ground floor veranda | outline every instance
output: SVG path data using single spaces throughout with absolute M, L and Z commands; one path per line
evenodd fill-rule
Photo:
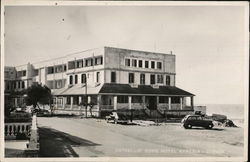
M 65 87 L 61 89 L 56 89 L 52 91 L 53 96 L 54 96 L 52 104 L 53 110 L 68 111 L 84 113 L 90 112 L 92 116 L 92 111 L 95 116 L 100 116 L 100 112 L 110 112 L 114 110 L 144 110 L 147 112 L 154 112 L 155 115 L 163 114 L 167 111 L 190 111 L 194 110 L 194 95 L 186 91 L 174 86 L 161 86 L 141 85 L 133 86 L 135 85 L 126 84 L 106 83 L 102 85 L 94 85 L 86 87 L 86 85 L 81 85 L 77 84 L 69 87 Z
M 139 109 L 156 110 L 160 112 L 164 113 L 164 111 L 179 110 L 193 110 L 193 96 L 174 96 L 152 95 L 137 95 L 129 94 L 125 95 L 109 94 L 110 95 L 104 94 L 94 94 L 90 95 L 78 95 L 56 96 L 53 102 L 56 110 L 65 110 L 82 111 L 86 110 L 87 106 L 87 111 L 91 111 L 98 116 L 101 111 L 110 111 L 124 109 Z M 88 104 L 86 107 L 86 102 Z

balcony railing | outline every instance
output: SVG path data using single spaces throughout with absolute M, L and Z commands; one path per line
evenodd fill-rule
M 70 109 L 71 107 L 71 105 L 69 104 L 65 104 L 65 109 Z
M 27 138 L 30 134 L 31 122 L 26 122 L 24 123 L 5 123 L 5 139 L 16 139 L 17 135 L 19 134 L 23 134 L 27 136 Z
M 194 109 L 190 106 L 183 106 L 183 110 L 192 110 Z
M 101 110 L 110 110 L 114 109 L 114 105 L 100 105 Z

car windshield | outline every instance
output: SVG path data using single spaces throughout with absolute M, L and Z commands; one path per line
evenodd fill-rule
M 195 116 L 191 116 L 187 119 L 190 120 L 196 120 L 196 117 Z
M 198 119 L 196 120 L 202 120 L 204 119 L 200 116 L 196 118 Z

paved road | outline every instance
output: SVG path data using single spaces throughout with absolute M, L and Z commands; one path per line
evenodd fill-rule
M 181 128 L 179 124 L 169 124 L 158 126 L 143 127 L 137 126 L 118 125 L 107 123 L 103 120 L 90 119 L 60 118 L 55 117 L 51 118 L 46 118 L 40 117 L 38 121 L 40 137 L 41 156 L 48 157 L 90 157 L 117 156 L 121 157 L 134 156 L 201 156 L 242 156 L 243 148 L 243 129 L 239 128 L 235 128 L 207 130 L 201 129 L 186 130 Z

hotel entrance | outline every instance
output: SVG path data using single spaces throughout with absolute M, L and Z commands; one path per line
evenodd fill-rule
M 155 96 L 146 96 L 146 107 L 151 110 L 156 110 L 157 108 L 157 97 Z

